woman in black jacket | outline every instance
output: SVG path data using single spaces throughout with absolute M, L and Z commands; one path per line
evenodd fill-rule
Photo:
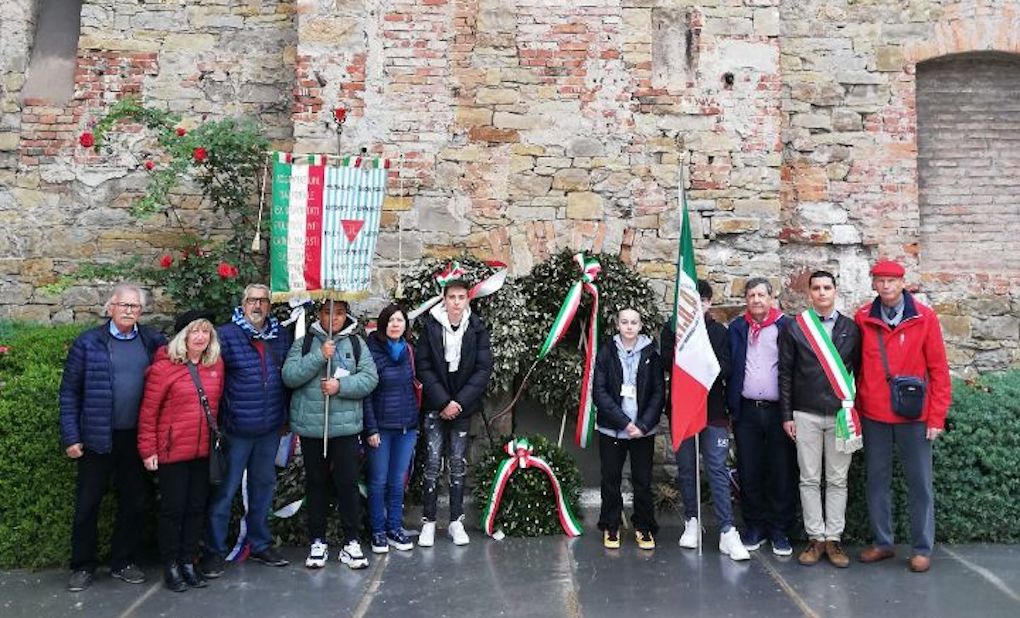
M 638 311 L 623 308 L 617 315 L 617 334 L 600 347 L 596 360 L 594 379 L 594 399 L 597 410 L 596 422 L 599 433 L 599 450 L 601 465 L 601 509 L 598 527 L 604 532 L 604 546 L 611 549 L 620 548 L 619 528 L 621 524 L 623 506 L 621 488 L 623 464 L 629 453 L 634 497 L 633 519 L 638 546 L 643 549 L 654 549 L 658 526 L 655 519 L 651 483 L 655 433 L 663 407 L 664 382 L 661 361 L 651 338 L 641 333 L 642 323 Z

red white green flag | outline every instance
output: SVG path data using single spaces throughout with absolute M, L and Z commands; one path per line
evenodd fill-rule
M 702 304 L 698 290 L 693 241 L 685 195 L 681 180 L 679 194 L 679 207 L 681 211 L 681 225 L 676 277 L 674 307 L 672 321 L 676 333 L 671 374 L 671 434 L 673 450 L 677 450 L 683 440 L 698 434 L 707 425 L 707 395 L 720 371 L 719 364 L 712 347 L 707 331 Z
M 386 159 L 354 157 L 345 158 L 337 165 L 330 164 L 323 155 L 294 155 L 278 152 L 273 157 L 271 232 L 271 286 L 274 301 L 285 301 L 296 295 L 355 299 L 367 296 L 371 285 L 372 267 L 389 165 Z

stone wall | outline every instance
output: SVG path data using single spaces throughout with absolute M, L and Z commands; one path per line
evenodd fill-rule
M 1020 52 L 1017 1 L 859 0 L 515 0 L 313 0 L 138 3 L 126 0 L 84 2 L 74 98 L 60 109 L 17 96 L 34 32 L 33 2 L 0 0 L 5 35 L 0 52 L 3 116 L 0 133 L 0 316 L 63 320 L 86 316 L 99 300 L 91 287 L 74 288 L 58 299 L 37 290 L 82 259 L 111 259 L 128 252 L 154 255 L 177 240 L 157 222 L 137 223 L 124 210 L 143 178 L 131 156 L 95 157 L 75 148 L 75 138 L 101 106 L 127 93 L 198 119 L 238 114 L 255 115 L 279 146 L 301 152 L 335 152 L 338 145 L 329 123 L 334 106 L 350 109 L 342 149 L 386 155 L 396 162 L 382 223 L 374 304 L 386 295 L 405 260 L 468 250 L 482 257 L 502 259 L 519 275 L 561 247 L 617 253 L 652 280 L 667 309 L 674 270 L 679 172 L 684 168 L 702 274 L 712 280 L 723 310 L 739 307 L 744 282 L 752 275 L 767 275 L 783 290 L 786 309 L 801 308 L 807 272 L 823 266 L 840 275 L 842 304 L 849 309 L 870 297 L 867 265 L 880 254 L 906 262 L 911 283 L 941 312 L 955 367 L 985 369 L 1020 363 L 1020 273 L 1014 260 L 986 263 L 938 259 L 946 244 L 968 239 L 967 217 L 987 210 L 965 196 L 948 211 L 917 164 L 940 156 L 934 136 L 946 127 L 918 124 L 917 111 L 930 101 L 925 89 L 916 94 L 917 63 L 960 52 Z M 1016 227 L 1017 170 L 1004 164 L 1000 176 L 1008 177 L 993 230 Z M 933 213 L 958 217 L 955 229 L 934 223 Z M 987 101 L 1008 100 L 1009 76 Z

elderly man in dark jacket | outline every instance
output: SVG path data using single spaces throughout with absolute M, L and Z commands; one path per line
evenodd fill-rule
M 141 524 L 140 520 L 146 488 L 144 470 L 137 449 L 137 422 L 144 386 L 144 374 L 156 350 L 166 342 L 161 334 L 137 323 L 145 308 L 145 293 L 136 286 L 122 283 L 115 288 L 105 307 L 109 320 L 79 336 L 72 345 L 65 366 L 59 393 L 61 441 L 68 457 L 77 460 L 76 500 L 72 536 L 71 577 L 68 586 L 71 591 L 82 591 L 91 584 L 97 563 L 97 523 L 100 504 L 112 475 L 117 490 L 118 512 L 112 539 L 111 575 L 128 583 L 145 582 L 144 573 L 134 564 Z
M 222 574 L 227 550 L 226 537 L 232 504 L 246 470 L 249 502 L 246 521 L 252 559 L 273 566 L 285 566 L 289 563 L 273 546 L 268 521 L 276 481 L 275 458 L 279 444 L 280 432 L 287 422 L 287 393 L 281 376 L 282 366 L 291 343 L 291 337 L 270 314 L 270 290 L 266 285 L 252 284 L 245 289 L 241 307 L 236 308 L 231 322 L 217 328 L 226 375 L 220 408 L 220 423 L 229 443 L 226 477 L 211 497 L 205 554 L 200 567 L 205 576 L 215 578 Z
M 450 525 L 447 531 L 455 544 L 464 545 L 470 541 L 463 524 L 463 497 L 466 474 L 466 454 L 471 416 L 482 409 L 485 393 L 493 366 L 489 332 L 480 319 L 471 312 L 468 294 L 469 284 L 461 279 L 446 283 L 442 302 L 431 309 L 424 321 L 417 351 L 417 374 L 423 386 L 424 429 L 428 449 L 423 498 L 423 524 L 418 546 L 428 547 L 434 544 L 437 507 L 437 488 L 444 441 L 449 445 L 448 461 L 450 473 Z

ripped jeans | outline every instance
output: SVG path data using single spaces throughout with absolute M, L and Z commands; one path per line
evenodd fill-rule
M 437 491 L 445 442 L 448 449 L 447 462 L 450 476 L 449 485 L 450 521 L 455 521 L 463 515 L 463 500 L 466 475 L 466 454 L 470 418 L 460 417 L 450 420 L 440 419 L 438 411 L 431 411 L 426 414 L 424 425 L 424 432 L 427 443 L 427 458 L 424 476 L 423 499 L 423 519 L 436 522 L 437 508 Z

